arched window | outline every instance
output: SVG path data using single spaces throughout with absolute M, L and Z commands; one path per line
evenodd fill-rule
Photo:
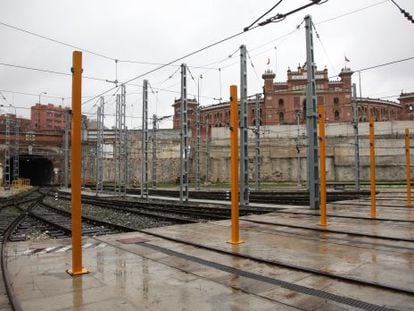
M 334 115 L 334 119 L 335 121 L 339 121 L 340 119 L 340 114 L 338 110 L 335 110 Z
M 279 121 L 280 123 L 284 122 L 284 114 L 285 113 L 281 112 L 279 114 Z
M 283 109 L 284 107 L 284 100 L 283 99 L 279 99 L 278 105 L 279 109 Z
M 338 106 L 339 104 L 339 99 L 340 98 L 336 97 L 334 99 L 334 106 Z

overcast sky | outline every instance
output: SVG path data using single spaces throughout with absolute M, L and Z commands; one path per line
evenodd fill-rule
M 246 44 L 251 59 L 248 63 L 248 95 L 262 92 L 262 74 L 268 67 L 277 73 L 276 81 L 285 81 L 287 68 L 295 69 L 305 61 L 305 31 L 303 26 L 296 28 L 307 14 L 311 15 L 321 40 L 314 36 L 315 60 L 319 69 L 328 68 L 330 77 L 337 75 L 343 66 L 345 55 L 350 61 L 349 66 L 354 70 L 414 56 L 414 25 L 408 21 L 390 1 L 372 0 L 330 0 L 324 4 L 315 6 L 290 16 L 283 21 L 258 28 L 146 76 L 154 92 L 149 94 L 149 115 L 156 114 L 160 116 L 171 115 L 174 99 L 179 98 L 180 82 L 179 65 L 184 61 L 189 67 L 195 81 L 188 79 L 189 98 L 197 95 L 197 84 L 200 80 L 201 105 L 215 104 L 221 96 L 225 101 L 229 96 L 229 85 L 239 83 L 239 45 Z M 209 44 L 241 31 L 276 3 L 276 0 L 211 0 L 207 1 L 187 0 L 118 1 L 96 0 L 81 1 L 77 0 L 8 0 L 1 0 L 0 22 L 17 27 L 107 56 L 109 59 L 83 52 L 84 76 L 115 80 L 115 59 L 159 63 L 166 63 Z M 70 106 L 71 86 L 71 77 L 67 76 L 13 68 L 0 65 L 0 88 L 8 104 L 16 105 L 18 115 L 29 117 L 29 107 L 38 101 L 38 94 L 48 92 L 40 98 L 42 103 L 62 104 Z M 10 28 L 0 24 L 0 63 L 38 68 L 61 72 L 70 73 L 72 48 L 33 36 Z M 406 62 L 362 72 L 362 96 L 381 97 L 394 100 L 401 91 L 414 92 L 414 59 Z M 127 127 L 132 128 L 141 128 L 142 78 L 127 86 Z M 153 69 L 158 66 L 124 62 L 118 62 L 118 80 L 122 82 Z M 111 83 L 84 79 L 83 84 L 84 101 L 113 87 Z M 284 0 L 269 16 L 286 12 L 309 2 L 309 0 Z M 112 126 L 111 114 L 115 112 L 113 91 L 105 94 L 107 121 L 107 126 Z M 93 119 L 96 112 L 96 99 L 83 104 L 83 112 Z M 414 0 L 396 0 L 398 4 L 414 16 Z M 171 122 L 164 122 L 161 127 L 171 126 Z M 354 73 L 354 81 L 358 84 L 358 75 Z

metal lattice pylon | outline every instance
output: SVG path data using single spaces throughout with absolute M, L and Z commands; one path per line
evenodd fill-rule
M 19 179 L 19 135 L 20 137 L 19 128 L 19 124 L 16 115 L 15 124 L 15 144 L 14 148 L 13 165 L 13 180 L 16 181 Z
M 354 140 L 354 145 L 355 167 L 355 190 L 358 191 L 360 190 L 360 166 L 359 145 L 358 123 L 358 106 L 356 90 L 356 86 L 355 82 L 352 86 L 352 98 L 353 118 Z
M 200 112 L 201 108 L 199 105 L 196 109 L 196 178 L 196 189 L 197 191 L 200 190 L 200 141 L 201 137 L 200 132 L 200 125 L 201 127 L 200 120 Z
M 245 45 L 241 45 L 240 48 L 240 101 L 239 106 L 240 148 L 240 172 L 239 176 L 240 180 L 239 184 L 240 198 L 240 207 L 249 206 L 249 195 L 248 172 L 248 136 L 247 113 L 247 72 L 246 59 L 247 51 Z
M 256 191 L 260 190 L 261 169 L 260 150 L 260 123 L 261 118 L 260 113 L 260 94 L 256 94 L 255 101 L 255 185 Z
M 181 99 L 180 114 L 181 116 L 180 120 L 181 126 L 181 130 L 180 137 L 181 135 L 180 154 L 180 203 L 187 202 L 189 198 L 188 179 L 188 131 L 187 98 L 187 68 L 186 64 L 181 64 Z
M 317 129 L 318 115 L 317 116 L 316 91 L 315 71 L 314 56 L 314 51 L 312 27 L 313 27 L 311 16 L 307 15 L 305 18 L 306 40 L 307 70 L 307 82 L 306 105 L 306 121 L 308 141 L 308 148 L 307 152 L 308 164 L 308 177 L 309 193 L 310 209 L 319 209 L 320 201 L 319 160 Z
M 65 123 L 64 144 L 64 187 L 68 189 L 69 171 L 69 133 L 71 126 L 70 121 L 70 110 L 66 108 L 65 113 Z
M 141 143 L 141 198 L 148 198 L 148 81 L 144 79 L 143 84 L 143 101 L 142 120 Z
M 126 116 L 125 112 L 126 108 L 126 92 L 125 85 L 121 85 L 121 94 L 116 94 L 116 117 L 115 140 L 115 191 L 120 195 L 126 194 L 126 190 L 128 174 L 127 172 L 128 168 L 127 161 L 128 158 L 127 153 L 127 146 L 128 138 L 126 126 Z
M 5 152 L 4 173 L 4 180 L 3 182 L 4 186 L 4 190 L 10 190 L 10 162 L 10 118 L 9 114 L 6 114 L 6 126 L 5 141 L 6 145 Z
M 157 117 L 154 113 L 153 115 L 152 130 L 152 189 L 156 189 L 157 178 L 156 174 L 157 156 L 157 140 L 156 136 L 157 130 Z
M 97 131 L 96 154 L 96 194 L 103 191 L 103 164 L 104 156 L 103 152 L 104 138 L 104 97 L 100 97 L 100 104 L 97 109 Z

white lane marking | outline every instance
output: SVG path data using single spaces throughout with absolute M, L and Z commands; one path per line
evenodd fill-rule
M 56 253 L 63 252 L 64 252 L 72 248 L 72 246 L 68 246 L 64 247 L 56 251 Z
M 82 248 L 84 249 L 88 248 L 94 244 L 92 243 L 87 243 L 83 245 Z
M 59 247 L 61 246 L 52 246 L 54 247 L 49 247 L 38 253 L 39 255 L 47 253 L 53 250 L 58 248 Z
M 21 253 L 24 255 L 27 255 L 33 252 L 34 251 L 36 250 L 34 249 L 29 249 Z

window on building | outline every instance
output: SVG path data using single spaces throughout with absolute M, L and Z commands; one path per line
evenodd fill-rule
M 283 109 L 284 107 L 284 100 L 283 99 L 279 99 L 278 105 L 279 109 Z
M 307 107 L 306 103 L 306 99 L 304 99 L 302 103 L 302 113 L 305 118 L 306 115 L 306 107 Z
M 52 119 L 46 119 L 47 122 L 52 122 Z
M 334 99 L 334 106 L 338 106 L 339 104 L 339 99 L 340 98 L 336 97 Z
M 284 122 L 284 114 L 285 113 L 281 112 L 279 114 L 279 121 L 280 123 Z
M 296 110 L 300 109 L 300 97 L 294 97 L 294 109 Z
M 334 115 L 334 119 L 335 121 L 339 121 L 340 119 L 340 114 L 338 110 L 335 110 Z

